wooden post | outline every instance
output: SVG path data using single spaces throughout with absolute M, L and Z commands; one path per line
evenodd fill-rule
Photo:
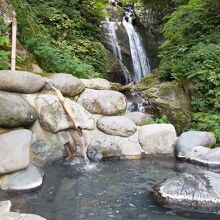
M 74 127 L 78 133 L 81 138 L 83 136 L 81 127 L 78 124 L 75 120 L 74 118 L 74 114 L 69 104 L 65 99 L 61 92 L 54 86 L 48 81 L 45 82 L 55 91 L 55 92 L 60 102 L 68 116 L 70 120 L 74 126 Z
M 17 22 L 15 17 L 12 22 L 12 42 L 11 57 L 11 70 L 15 70 L 16 68 L 16 46 L 17 30 Z

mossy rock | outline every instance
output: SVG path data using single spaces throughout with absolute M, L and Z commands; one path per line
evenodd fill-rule
M 154 74 L 150 74 L 141 81 L 141 83 L 135 86 L 136 90 L 137 90 L 147 99 L 152 103 L 156 104 L 159 110 L 161 115 L 166 115 L 171 123 L 175 125 L 177 132 L 180 133 L 185 130 L 188 125 L 191 121 L 191 111 L 189 99 L 185 93 L 183 88 L 175 81 L 164 82 L 162 83 L 158 80 Z

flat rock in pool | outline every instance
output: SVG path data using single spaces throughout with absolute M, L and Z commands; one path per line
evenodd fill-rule
M 0 219 L 3 220 L 47 220 L 44 218 L 36 215 L 28 214 L 23 214 L 11 212 L 7 213 L 0 213 Z
M 219 209 L 220 205 L 220 174 L 209 171 L 203 170 L 195 171 L 183 173 L 182 175 L 172 178 L 166 180 L 162 183 L 154 187 L 153 194 L 157 202 L 161 204 L 166 207 L 173 208 L 190 208 L 188 209 L 194 208 L 203 211 L 216 212 L 216 209 Z
M 209 167 L 217 168 L 220 167 L 220 150 L 219 146 L 218 148 L 211 149 L 206 147 L 199 146 L 192 148 L 192 150 L 184 157 L 188 160 L 187 161 L 191 162 L 195 164 L 202 165 Z
M 33 165 L 29 165 L 27 169 L 8 175 L 4 177 L 1 185 L 1 189 L 5 191 L 27 191 L 35 189 L 41 186 L 43 182 L 43 171 Z
M 193 147 L 199 146 L 208 147 L 212 147 L 216 142 L 216 140 L 215 135 L 209 132 L 193 131 L 190 131 L 182 133 L 177 142 L 175 147 L 176 155 L 179 158 L 186 159 L 186 155 L 191 151 Z

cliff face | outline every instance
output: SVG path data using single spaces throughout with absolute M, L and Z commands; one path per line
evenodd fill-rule
M 163 35 L 162 37 L 161 31 L 163 23 L 163 20 L 164 16 L 168 14 L 171 9 L 170 6 L 170 0 L 163 1 L 162 3 L 157 0 L 142 0 L 135 4 L 135 11 L 137 24 L 144 29 L 144 34 L 145 38 L 144 40 L 146 45 L 147 51 L 149 51 L 148 55 L 153 69 L 157 68 L 159 64 L 158 53 L 158 48 L 161 44 L 163 40 Z
M 15 11 L 13 7 L 10 2 L 11 1 L 5 0 L 0 0 L 0 17 L 3 17 L 0 19 L 3 19 L 3 22 L 7 24 L 10 24 L 11 23 L 13 18 L 15 15 Z

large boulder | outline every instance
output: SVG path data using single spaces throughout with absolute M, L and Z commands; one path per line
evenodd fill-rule
M 126 159 L 133 160 L 141 159 L 142 157 L 142 153 L 144 153 L 144 152 L 139 143 L 138 138 L 138 132 L 137 132 L 131 136 L 127 138 L 117 137 L 117 140 L 119 144 L 120 142 L 120 146 L 122 157 L 123 155 Z
M 160 184 L 154 187 L 154 196 L 157 201 L 158 202 L 167 207 L 176 208 L 196 208 L 197 210 L 201 209 L 205 210 L 214 211 L 215 207 L 218 210 L 220 206 L 220 189 L 219 185 L 220 179 L 220 174 L 215 173 L 210 171 L 202 170 L 197 171 L 193 171 L 184 173 L 179 176 L 171 178 L 166 180 Z M 209 208 L 214 208 L 213 210 Z
M 189 131 L 187 132 L 182 133 L 178 140 L 176 144 L 175 151 L 176 149 L 176 156 L 179 158 L 185 159 L 189 156 L 186 155 L 188 154 L 192 151 L 193 147 L 201 146 L 206 147 L 212 147 L 216 142 L 216 140 L 215 135 L 209 132 L 193 131 Z
M 38 112 L 39 114 L 39 120 L 40 122 L 42 127 L 46 130 L 52 132 L 56 132 L 72 128 L 74 127 L 71 121 L 70 121 L 57 96 L 51 95 L 40 95 L 36 100 Z M 94 129 L 94 121 L 91 114 L 83 107 L 77 103 L 67 98 L 66 97 L 66 102 L 68 102 L 74 114 L 75 120 L 82 129 L 86 129 L 90 130 Z
M 169 124 L 154 124 L 150 125 L 146 125 L 142 127 L 139 131 L 139 141 L 142 147 L 146 154 L 168 154 L 173 153 L 174 147 L 177 137 L 175 129 L 173 125 Z
M 89 89 L 102 90 L 111 90 L 111 84 L 108 80 L 100 78 L 96 78 L 94 79 L 82 79 L 83 84 L 84 82 L 85 87 Z
M 216 148 L 212 149 L 206 147 L 200 146 L 194 146 L 187 154 L 184 158 L 188 161 L 192 163 L 209 167 L 217 168 L 220 167 L 220 148 Z
M 91 132 L 89 131 L 90 134 L 87 134 L 87 154 L 90 159 L 96 161 L 100 160 L 104 158 L 115 157 L 121 157 L 121 156 L 126 159 L 132 159 L 130 160 L 138 159 L 142 158 L 142 152 L 143 152 L 138 141 L 138 132 L 127 138 L 123 137 L 107 135 L 99 131 L 93 131 Z
M 3 220 L 46 220 L 46 219 L 37 215 L 29 214 L 23 214 L 11 212 L 7 212 L 9 213 L 0 213 L 0 219 Z
M 73 131 L 63 131 L 56 133 L 52 133 L 47 131 L 43 129 L 42 128 L 38 120 L 34 123 L 34 124 L 31 129 L 33 133 L 32 144 L 31 148 L 32 150 L 34 162 L 41 166 L 49 162 L 63 158 L 64 154 L 64 145 L 69 142 L 69 143 L 73 143 L 72 137 L 69 133 Z
M 128 137 L 132 135 L 136 132 L 137 128 L 134 122 L 131 120 L 123 116 L 112 116 L 108 117 L 104 117 L 100 118 L 97 122 L 97 127 L 103 132 L 110 135 L 120 136 L 124 137 Z
M 136 85 L 135 89 L 141 93 L 141 95 L 152 103 L 160 110 L 161 114 L 166 115 L 171 123 L 174 125 L 178 133 L 181 133 L 188 125 L 191 121 L 191 111 L 189 98 L 182 87 L 178 82 L 174 81 L 164 82 L 160 82 L 156 77 L 156 75 L 148 74 L 140 83 Z
M 57 73 L 59 74 L 55 74 L 50 77 L 49 80 L 55 87 L 61 91 L 64 96 L 73 97 L 77 95 L 82 93 L 85 89 L 85 87 L 82 81 L 76 77 L 72 76 L 74 75 L 62 73 Z
M 45 80 L 40 76 L 29 72 L 21 71 L 1 70 L 0 73 L 0 90 L 11 92 L 22 93 L 28 93 L 26 94 L 38 92 L 41 88 L 43 88 L 45 84 Z
M 44 172 L 35 166 L 33 165 L 29 165 L 27 168 L 27 169 L 8 175 L 4 176 L 1 185 L 1 189 L 5 191 L 29 191 L 37 188 L 41 186 L 43 182 L 43 176 Z
M 78 100 L 78 103 L 82 105 L 90 112 L 94 114 L 112 115 L 116 115 L 121 113 L 125 111 L 126 107 L 126 97 L 121 93 L 116 91 L 106 90 L 101 90 L 103 91 L 98 90 L 86 89 L 81 95 Z
M 141 112 L 129 112 L 124 115 L 124 116 L 128 118 L 133 121 L 136 125 L 141 126 L 146 125 L 149 119 L 151 119 L 153 116 L 150 114 L 145 113 Z
M 115 157 L 119 157 L 121 156 L 121 152 L 120 145 L 116 139 L 112 136 L 107 135 L 100 132 L 97 132 L 93 134 L 90 142 L 87 149 L 87 154 L 88 158 L 94 161 L 98 161 L 102 159 L 102 158 Z
M 32 136 L 32 132 L 28 130 L 23 129 L 21 130 L 16 130 L 8 133 L 2 134 L 0 136 L 0 174 L 3 174 L 12 172 L 26 168 L 29 165 L 30 161 L 30 148 Z
M 6 92 L 0 92 L 0 126 L 12 128 L 13 127 L 18 127 L 28 125 L 35 121 L 37 118 L 37 113 L 35 109 L 26 101 L 19 95 Z

